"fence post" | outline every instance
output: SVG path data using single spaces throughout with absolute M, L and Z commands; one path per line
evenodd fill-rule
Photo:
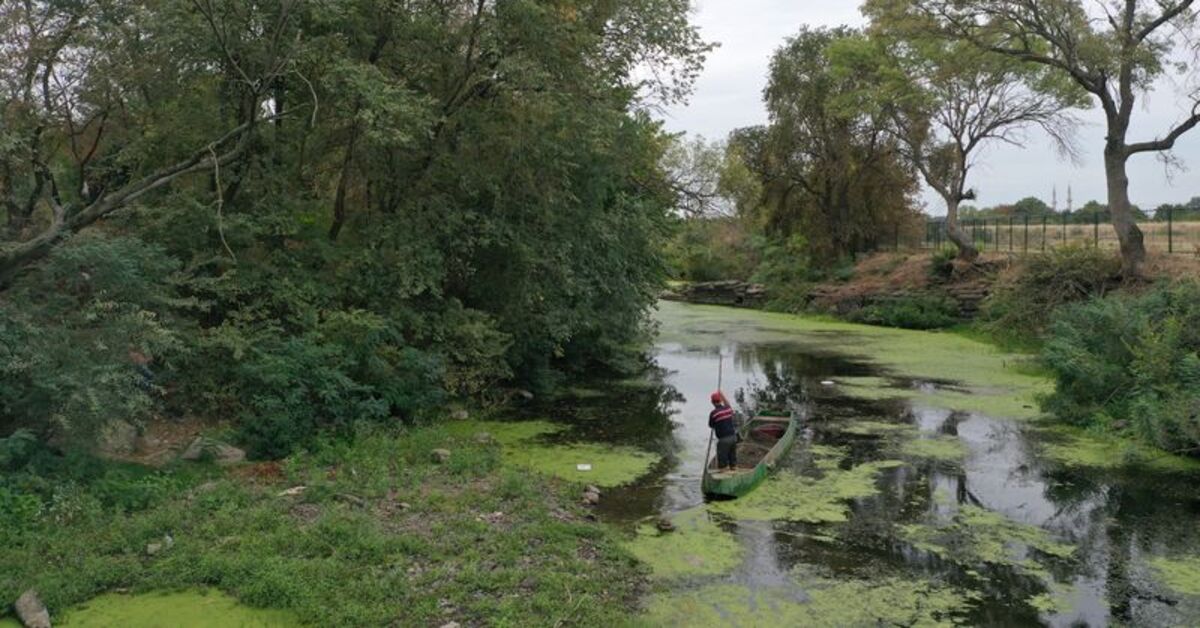
M 1010 252 L 1014 252 L 1014 217 L 1010 215 L 1009 220 L 1009 248 Z
M 1000 250 L 1000 239 L 1001 221 L 998 217 L 995 222 L 995 250 L 998 251 Z
M 1028 253 L 1029 235 L 1029 218 L 1027 214 L 1024 217 L 1024 228 L 1023 249 L 1024 253 Z
M 1167 237 L 1168 241 L 1168 252 L 1169 254 L 1173 253 L 1173 208 L 1168 207 L 1167 211 L 1168 229 Z
M 1097 211 L 1094 215 L 1094 247 L 1098 249 L 1099 235 L 1098 233 L 1099 229 L 1099 212 Z
M 1041 251 L 1045 252 L 1047 244 L 1047 229 L 1048 217 L 1045 215 L 1043 215 L 1042 222 L 1042 228 Z
M 1067 242 L 1067 215 L 1065 212 L 1062 216 L 1062 242 L 1065 246 Z

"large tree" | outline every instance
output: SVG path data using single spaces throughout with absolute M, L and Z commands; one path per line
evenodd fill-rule
M 774 54 L 765 95 L 771 124 L 762 130 L 742 130 L 730 140 L 762 182 L 762 217 L 767 229 L 783 236 L 802 234 L 819 264 L 891 243 L 899 231 L 908 232 L 916 217 L 912 199 L 917 187 L 913 171 L 904 162 L 897 143 L 888 132 L 888 119 L 870 108 L 847 108 L 844 99 L 858 88 L 855 79 L 838 73 L 829 54 L 832 45 L 859 35 L 854 31 L 842 28 L 830 30 L 802 30 Z
M 1200 91 L 1186 95 L 1184 116 L 1153 139 L 1138 141 L 1128 138 L 1138 97 L 1154 88 L 1157 80 L 1170 72 L 1192 73 L 1191 65 L 1176 61 L 1195 53 L 1197 30 L 1194 0 L 1104 0 L 1091 4 L 1075 0 L 894 0 L 915 13 L 938 21 L 943 33 L 996 54 L 1053 69 L 1093 96 L 1104 112 L 1106 128 L 1104 159 L 1108 200 L 1126 275 L 1137 276 L 1147 253 L 1129 198 L 1128 160 L 1137 154 L 1170 152 L 1179 138 L 1200 124 Z
M 892 123 L 890 127 L 906 157 L 945 203 L 947 233 L 963 259 L 972 260 L 979 254 L 970 237 L 959 226 L 958 205 L 976 196 L 967 183 L 979 154 L 989 143 L 1021 144 L 1025 131 L 1032 126 L 1046 131 L 1063 149 L 1069 149 L 1073 120 L 1063 112 L 1079 101 L 1070 89 L 1053 89 L 1046 72 L 1007 58 L 980 51 L 973 45 L 932 36 L 933 25 L 917 16 L 895 11 L 893 2 L 868 2 L 864 10 L 872 20 L 868 38 L 846 41 L 835 56 L 846 71 L 863 80 L 862 97 L 876 105 Z

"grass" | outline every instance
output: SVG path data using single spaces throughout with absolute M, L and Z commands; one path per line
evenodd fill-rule
M 129 513 L 88 506 L 74 519 L 46 520 L 10 536 L 0 549 L 0 598 L 14 599 L 27 588 L 37 588 L 54 615 L 117 588 L 136 592 L 217 589 L 251 607 L 284 609 L 303 622 L 318 625 L 439 625 L 449 622 L 498 625 L 605 624 L 626 618 L 643 580 L 641 569 L 610 531 L 583 518 L 565 484 L 502 465 L 501 449 L 431 427 L 395 434 L 373 433 L 348 442 L 330 442 L 276 465 L 245 466 L 203 483 L 203 475 Z M 144 547 L 170 533 L 175 545 L 153 556 Z M 453 451 L 447 464 L 435 465 L 429 451 L 442 446 Z M 298 496 L 279 496 L 282 489 L 306 486 Z

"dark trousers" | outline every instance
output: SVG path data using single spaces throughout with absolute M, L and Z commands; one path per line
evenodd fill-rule
M 716 448 L 718 464 L 719 467 L 731 467 L 736 466 L 736 455 L 737 435 L 732 435 L 718 439 Z

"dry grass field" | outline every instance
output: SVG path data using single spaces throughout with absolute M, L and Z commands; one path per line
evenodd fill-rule
M 1119 247 L 1115 231 L 1111 224 L 1045 224 L 1031 222 L 1027 228 L 1023 223 L 1001 224 L 998 229 L 993 222 L 986 227 L 965 225 L 966 232 L 974 234 L 977 245 L 986 251 L 1017 252 L 1033 252 L 1066 244 L 1096 245 L 1115 250 Z M 1138 223 L 1144 235 L 1147 250 L 1151 251 L 1200 257 L 1200 222 L 1175 222 L 1168 235 L 1168 224 L 1161 222 Z

